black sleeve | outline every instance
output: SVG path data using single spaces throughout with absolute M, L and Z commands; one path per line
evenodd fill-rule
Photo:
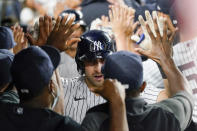
M 66 131 L 83 131 L 80 124 L 73 120 L 69 117 L 65 117 L 64 124 L 64 125 L 63 129 L 61 129 L 59 130 Z

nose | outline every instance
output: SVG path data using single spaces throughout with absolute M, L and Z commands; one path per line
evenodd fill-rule
M 103 64 L 103 62 L 99 61 L 98 61 L 95 66 L 95 70 L 97 73 L 101 73 L 101 68 Z

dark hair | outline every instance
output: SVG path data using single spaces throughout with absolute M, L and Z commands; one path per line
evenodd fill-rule
M 12 17 L 8 17 L 3 19 L 2 18 L 1 25 L 1 26 L 5 26 L 10 28 L 10 27 L 15 25 L 18 21 L 18 20 Z

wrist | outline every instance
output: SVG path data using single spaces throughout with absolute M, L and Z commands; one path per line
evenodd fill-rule
M 124 33 L 121 31 L 113 31 L 116 38 L 117 37 L 124 36 Z
M 165 59 L 161 61 L 161 66 L 166 76 L 168 75 L 166 74 L 171 74 L 171 73 L 175 74 L 177 73 L 173 73 L 177 71 L 177 68 L 172 58 L 165 58 Z
M 121 98 L 117 98 L 113 97 L 113 99 L 109 100 L 110 105 L 113 106 L 118 106 L 125 105 L 125 100 L 124 100 L 120 97 Z
M 166 66 L 170 67 L 175 66 L 175 64 L 173 58 L 169 57 L 168 59 L 167 57 L 161 60 L 161 67 L 163 68 L 164 67 L 165 69 Z

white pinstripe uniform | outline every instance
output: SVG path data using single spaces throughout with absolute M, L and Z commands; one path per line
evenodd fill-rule
M 65 105 L 65 115 L 67 115 L 74 119 L 76 121 L 80 123 L 81 123 L 83 119 L 85 116 L 87 110 L 96 105 L 104 103 L 106 101 L 100 96 L 98 96 L 91 92 L 87 86 L 87 84 L 86 84 L 83 76 L 82 76 L 78 78 L 68 79 L 63 78 L 63 84 L 65 96 L 64 95 Z
M 173 47 L 173 54 L 174 54 L 173 58 L 176 65 L 187 79 L 189 82 L 189 86 L 192 90 L 194 95 L 195 100 L 195 104 L 194 108 L 193 117 L 194 122 L 197 122 L 197 38 L 193 39 L 193 40 L 178 44 Z M 156 98 L 158 98 L 154 96 L 157 95 L 159 93 L 160 89 L 156 89 L 155 87 L 162 87 L 163 83 L 162 78 L 160 74 L 156 64 L 153 61 L 149 60 L 144 65 L 144 80 L 148 81 L 147 82 L 147 89 L 145 89 L 145 94 L 144 92 L 143 96 L 148 103 L 152 103 L 156 102 Z M 151 87 L 150 89 L 148 88 Z

